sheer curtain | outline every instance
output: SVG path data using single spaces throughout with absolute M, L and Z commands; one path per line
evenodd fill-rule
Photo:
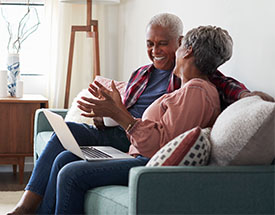
M 47 37 L 46 61 L 47 71 L 48 76 L 47 81 L 48 81 L 47 94 L 49 101 L 49 106 L 52 108 L 63 108 L 64 104 L 65 87 L 68 59 L 70 36 L 71 25 L 83 25 L 86 21 L 86 9 L 84 4 L 73 4 L 61 3 L 56 0 L 52 0 L 50 1 L 45 1 L 46 29 L 45 33 Z M 75 44 L 73 63 L 72 79 L 69 105 L 73 99 L 81 89 L 86 88 L 92 79 L 92 39 L 86 37 L 86 33 L 76 33 Z

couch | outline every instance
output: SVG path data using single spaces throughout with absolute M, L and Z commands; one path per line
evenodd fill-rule
M 253 164 L 254 165 L 222 166 L 213 165 L 207 166 L 182 166 L 148 167 L 136 167 L 131 169 L 129 175 L 129 186 L 105 186 L 96 188 L 88 191 L 85 197 L 85 214 L 109 214 L 113 215 L 134 214 L 275 214 L 275 190 L 274 186 L 275 180 L 275 166 L 270 164 L 263 165 Z M 35 117 L 34 136 L 34 162 L 36 161 L 46 144 L 52 134 L 52 129 L 45 117 L 41 109 L 36 111 Z M 50 110 L 65 117 L 68 110 L 62 109 L 52 109 Z

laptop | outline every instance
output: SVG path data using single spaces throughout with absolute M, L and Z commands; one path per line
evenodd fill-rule
M 91 161 L 107 160 L 118 159 L 124 159 L 135 158 L 123 152 L 110 146 L 79 146 L 69 128 L 62 117 L 61 116 L 46 109 L 43 111 L 46 117 L 56 134 L 64 148 L 68 150 L 80 158 L 84 160 Z

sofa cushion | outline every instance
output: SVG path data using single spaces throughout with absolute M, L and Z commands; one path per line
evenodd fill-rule
M 210 144 L 209 139 L 210 128 L 202 129 L 200 127 L 196 127 L 190 130 L 189 130 L 178 136 L 172 140 L 160 149 L 149 161 L 146 166 L 176 166 L 174 165 L 195 166 L 206 165 L 210 154 Z
M 93 125 L 93 120 L 94 119 L 82 116 L 81 115 L 82 111 L 77 107 L 78 105 L 77 101 L 82 99 L 80 98 L 83 96 L 92 98 L 94 96 L 87 90 L 89 89 L 82 89 L 74 99 L 70 108 L 65 118 L 65 121 L 77 122 L 78 123 L 87 123 L 85 124 Z M 95 80 L 102 84 L 104 86 L 108 89 L 111 90 L 111 81 L 113 80 L 100 76 L 96 76 Z M 127 83 L 122 81 L 114 81 L 115 84 L 120 93 L 123 94 Z
M 256 96 L 244 98 L 232 104 L 220 114 L 216 121 L 210 134 L 210 138 L 212 145 L 212 149 L 210 161 L 210 165 L 258 165 L 271 164 L 271 163 L 275 156 L 274 130 L 275 112 L 275 103 L 263 101 L 260 97 Z
M 99 187 L 94 189 L 88 190 L 85 196 L 85 201 L 84 206 L 85 214 L 103 214 L 109 215 L 107 214 L 114 215 L 127 215 L 128 213 L 129 196 L 128 191 L 128 187 L 124 186 L 120 186 L 112 185 L 111 186 L 107 186 Z
M 45 147 L 47 143 L 50 139 L 53 133 L 53 131 L 48 131 L 46 132 L 39 132 L 36 137 L 35 151 L 38 156 L 40 156 Z

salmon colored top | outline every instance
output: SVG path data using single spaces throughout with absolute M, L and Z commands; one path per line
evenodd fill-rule
M 220 112 L 220 102 L 218 93 L 215 86 L 211 82 L 196 78 L 190 80 L 181 88 L 171 93 L 164 95 L 152 103 L 145 111 L 141 119 L 137 119 L 137 121 L 127 134 L 131 144 L 129 152 L 130 155 L 141 155 L 150 158 L 162 147 L 171 140 L 180 134 L 188 130 L 197 126 L 203 128 L 212 126 Z

